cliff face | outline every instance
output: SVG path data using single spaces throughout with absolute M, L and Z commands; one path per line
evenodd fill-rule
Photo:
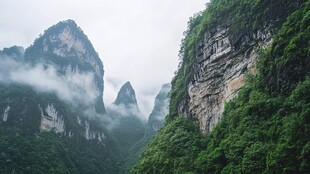
M 96 103 L 95 107 L 97 112 L 105 113 L 105 109 L 103 103 L 103 89 L 104 85 L 103 78 L 104 74 L 103 65 L 97 53 L 94 49 L 91 43 L 87 37 L 83 32 L 77 25 L 73 20 L 65 20 L 67 21 L 62 21 L 49 28 L 38 38 L 34 41 L 33 45 L 26 49 L 25 54 L 25 61 L 34 65 L 41 64 L 45 66 L 52 66 L 56 69 L 58 74 L 61 74 L 65 76 L 73 76 L 76 74 L 85 74 L 87 73 L 93 76 L 93 81 L 91 85 L 94 85 L 93 89 L 96 93 L 94 97 L 96 97 Z M 80 91 L 83 93 L 87 93 L 87 91 Z M 86 86 L 89 84 L 85 84 Z
M 185 106 L 187 114 L 190 113 L 192 118 L 193 117 L 198 120 L 201 131 L 210 131 L 219 120 L 224 108 L 224 104 L 235 96 L 244 83 L 245 73 L 250 72 L 255 72 L 255 62 L 258 56 L 257 49 L 268 46 L 271 42 L 272 30 L 268 26 L 256 31 L 250 31 L 242 33 L 238 38 L 232 38 L 234 37 L 230 32 L 229 26 L 219 26 L 213 31 L 208 31 L 204 34 L 203 39 L 198 41 L 197 49 L 196 62 L 194 65 L 193 80 L 188 86 L 188 95 L 189 99 Z
M 229 13 L 221 18 L 225 18 L 218 24 L 206 27 L 206 31 L 202 35 L 195 43 L 194 48 L 195 52 L 194 59 L 191 69 L 191 78 L 186 85 L 186 94 L 178 105 L 178 114 L 191 118 L 198 122 L 202 132 L 210 132 L 215 125 L 219 121 L 224 109 L 224 103 L 235 97 L 240 89 L 244 84 L 246 73 L 255 73 L 255 63 L 259 54 L 259 50 L 268 46 L 272 43 L 272 39 L 278 26 L 283 22 L 291 10 L 297 7 L 298 3 L 288 5 L 283 2 L 270 2 L 269 6 L 262 3 L 262 7 L 269 10 L 262 9 L 266 14 L 266 18 L 262 24 L 252 28 L 247 27 L 239 28 L 229 16 Z M 281 10 L 275 10 L 276 6 L 282 4 Z
M 278 1 L 256 0 L 212 0 L 205 11 L 195 17 L 190 19 L 185 38 L 182 42 L 180 53 L 182 60 L 176 75 L 172 81 L 172 89 L 170 93 L 170 105 L 166 123 L 144 150 L 131 172 L 136 174 L 143 173 L 310 173 L 309 158 L 310 154 L 309 141 L 310 124 L 309 120 L 310 112 L 310 78 L 309 40 L 310 34 L 310 1 L 304 1 L 282 0 Z M 265 49 L 261 50 L 259 56 L 255 50 L 270 45 Z M 255 73 L 249 75 L 245 77 L 245 71 Z M 201 131 L 209 132 L 203 135 Z M 226 100 L 225 109 L 222 108 Z

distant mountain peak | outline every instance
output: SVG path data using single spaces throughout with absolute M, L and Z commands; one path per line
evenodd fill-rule
M 94 49 L 90 41 L 79 26 L 75 22 L 74 20 L 68 19 L 70 20 L 61 21 L 44 31 L 44 34 L 39 36 L 35 41 L 32 46 L 31 46 L 25 51 L 27 56 L 29 52 L 32 57 L 36 55 L 31 55 L 31 53 L 41 54 L 42 53 L 52 54 L 56 55 L 60 57 L 75 57 L 91 59 L 98 58 L 97 52 Z
M 120 89 L 118 93 L 117 97 L 114 103 L 114 104 L 118 105 L 122 104 L 127 105 L 137 105 L 137 101 L 136 99 L 135 92 L 130 82 L 128 80 Z

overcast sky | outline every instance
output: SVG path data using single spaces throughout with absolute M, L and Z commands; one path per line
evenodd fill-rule
M 73 19 L 79 25 L 90 40 L 103 62 L 105 72 L 104 101 L 106 105 L 114 101 L 118 90 L 126 81 L 130 81 L 136 92 L 138 102 L 140 108 L 146 116 L 151 112 L 156 94 L 158 93 L 162 84 L 171 81 L 174 72 L 177 68 L 178 62 L 178 52 L 183 33 L 186 29 L 188 19 L 194 14 L 204 9 L 207 0 L 54 0 L 50 1 L 46 0 L 0 0 L 0 51 L 5 47 L 16 45 L 28 47 L 44 30 L 62 20 Z

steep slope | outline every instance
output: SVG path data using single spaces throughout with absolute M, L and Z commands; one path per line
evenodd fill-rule
M 130 83 L 131 82 L 126 82 L 120 89 L 118 93 L 117 97 L 114 103 L 107 107 L 107 111 L 110 116 L 113 120 L 114 125 L 110 129 L 112 135 L 118 144 L 121 150 L 122 155 L 123 159 L 122 167 L 126 163 L 129 152 L 132 147 L 141 139 L 142 139 L 145 133 L 145 124 L 146 124 L 144 120 L 142 120 L 142 115 L 139 110 L 134 90 Z M 125 171 L 120 172 L 124 173 Z
M 30 47 L 26 49 L 25 54 L 25 60 L 30 63 L 34 65 L 39 64 L 47 65 L 48 66 L 52 65 L 56 68 L 57 72 L 64 75 L 69 76 L 76 73 L 90 73 L 94 75 L 94 82 L 96 86 L 96 92 L 99 94 L 96 97 L 96 111 L 101 113 L 105 113 L 105 109 L 103 105 L 103 76 L 104 74 L 103 65 L 97 53 L 94 49 L 91 43 L 87 37 L 83 32 L 77 25 L 73 20 L 67 20 L 58 23 L 45 31 L 43 35 L 36 39 Z
M 137 102 L 134 89 L 132 87 L 129 81 L 125 83 L 120 89 L 117 95 L 117 97 L 114 103 L 114 104 L 119 105 L 123 104 L 124 105 L 136 105 L 136 106 L 138 105 Z
M 309 173 L 309 144 L 310 140 L 309 111 L 309 38 L 310 34 L 309 19 L 310 3 L 303 1 L 235 1 L 213 0 L 202 14 L 190 19 L 188 31 L 181 48 L 182 62 L 179 70 L 172 83 L 170 110 L 166 125 L 155 137 L 146 148 L 136 166 L 132 169 L 132 173 L 296 173 Z M 257 32 L 267 26 L 271 26 L 266 31 L 272 35 L 267 37 L 266 32 L 259 35 Z M 253 69 L 256 75 L 243 76 L 244 71 Z M 257 48 L 266 48 L 258 55 Z M 258 68 L 252 65 L 259 59 Z M 210 132 L 206 135 L 202 135 L 198 129 L 204 132 Z M 223 107 L 225 102 L 227 103 L 224 110 Z M 193 124 L 189 120 L 200 124 Z M 297 12 L 292 13 L 296 8 Z
M 117 161 L 120 155 L 117 145 L 106 128 L 109 123 L 105 111 L 102 99 L 103 89 L 103 65 L 88 39 L 72 20 L 68 20 L 59 23 L 45 31 L 25 52 L 20 47 L 13 47 L 0 52 L 1 75 L 0 82 L 0 111 L 2 111 L 0 125 L 1 135 L 1 143 L 0 171 L 6 173 L 107 173 L 118 173 Z
M 219 120 L 224 108 L 224 104 L 235 96 L 244 83 L 244 74 L 248 72 L 255 72 L 254 65 L 258 56 L 257 50 L 268 46 L 271 42 L 276 30 L 284 21 L 288 14 L 298 7 L 299 3 L 295 1 L 267 1 L 263 0 L 251 1 L 238 1 L 216 0 L 211 2 L 205 11 L 189 22 L 188 34 L 184 42 L 180 52 L 184 62 L 180 68 L 177 75 L 173 81 L 172 98 L 173 108 L 169 109 L 172 114 L 184 115 L 195 120 L 199 123 L 200 129 L 204 132 L 209 132 Z
M 168 113 L 169 100 L 168 95 L 169 92 L 171 88 L 171 85 L 169 84 L 164 84 L 161 89 L 159 93 L 157 95 L 155 99 L 154 107 L 148 119 L 147 128 L 147 132 L 151 135 L 153 135 L 162 128 L 165 122 L 165 117 Z
M 126 160 L 125 165 L 126 173 L 129 173 L 131 167 L 137 162 L 138 158 L 147 144 L 165 124 L 165 120 L 164 119 L 165 117 L 168 113 L 169 99 L 168 94 L 171 88 L 171 84 L 164 84 L 155 99 L 154 107 L 150 115 L 149 116 L 148 121 L 145 127 L 145 133 L 142 139 L 141 139 L 130 149 L 129 154 Z

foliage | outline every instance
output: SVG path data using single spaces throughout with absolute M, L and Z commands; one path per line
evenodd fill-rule
M 264 83 L 267 89 L 270 93 L 279 94 L 286 94 L 294 88 L 298 81 L 303 80 L 310 75 L 309 71 L 310 67 L 310 24 L 310 6 L 308 1 L 301 9 L 297 11 L 290 15 L 279 32 L 278 32 L 270 51 L 270 54 L 264 56 L 261 62 L 261 66 L 265 66 L 267 68 L 261 69 L 261 73 L 263 77 Z
M 132 173 L 306 173 L 310 173 L 310 86 L 309 69 L 306 64 L 301 64 L 309 61 L 309 25 L 308 17 L 310 2 L 305 2 L 299 10 L 291 15 L 275 37 L 273 45 L 262 52 L 257 75 L 248 75 L 246 84 L 240 91 L 237 97 L 227 103 L 220 121 L 210 134 L 202 136 L 198 130 L 187 120 L 179 116 L 173 110 L 166 126 L 158 133 L 145 149 L 136 165 L 132 168 Z M 291 88 L 286 91 L 286 95 L 281 95 L 270 93 L 268 88 L 266 88 L 265 73 L 275 73 L 271 67 L 282 66 L 275 63 L 286 62 L 288 59 L 295 71 L 283 71 L 289 75 L 302 75 L 293 81 L 289 78 L 281 78 L 291 84 Z M 178 71 L 173 84 L 174 95 L 180 90 L 178 83 L 179 78 L 183 78 Z M 293 30 L 292 35 L 287 37 L 280 42 L 287 30 Z M 270 83 L 274 85 L 281 76 L 278 73 Z M 291 43 L 298 43 L 298 47 L 291 48 Z M 170 96 L 174 99 L 174 106 L 178 102 L 174 96 Z M 183 64 L 187 63 L 183 58 Z
M 57 138 L 58 136 L 51 133 L 42 133 L 42 134 L 29 137 L 23 135 L 22 131 L 18 129 L 12 128 L 8 128 L 0 127 L 0 142 L 0 149 L 1 153 L 0 162 L 0 172 L 3 173 L 21 173 L 77 173 L 77 170 L 69 156 L 68 147 Z
M 293 0 L 282 0 L 278 1 L 260 0 L 213 0 L 209 3 L 207 3 L 207 8 L 202 12 L 196 14 L 189 19 L 187 30 L 184 33 L 185 37 L 182 41 L 179 55 L 181 60 L 178 71 L 175 74 L 175 76 L 172 81 L 172 87 L 170 95 L 171 99 L 171 102 L 169 110 L 170 114 L 166 121 L 168 121 L 179 115 L 177 111 L 178 105 L 186 100 L 187 94 L 187 85 L 190 84 L 193 77 L 193 66 L 197 52 L 197 43 L 202 40 L 205 35 L 210 34 L 220 26 L 225 27 L 229 27 L 230 37 L 239 36 L 248 31 L 255 31 L 264 27 L 267 22 L 275 29 L 279 27 L 283 23 L 286 16 L 295 9 L 298 4 Z M 303 0 L 299 2 L 303 2 Z
M 165 125 L 164 129 L 160 130 L 156 136 L 148 145 L 145 150 L 142 154 L 142 158 L 131 171 L 133 173 L 184 173 L 194 168 L 193 164 L 189 163 L 197 154 L 201 148 L 204 143 L 204 141 L 199 133 L 199 129 L 192 124 L 182 117 L 178 117 L 173 121 L 166 125 Z
M 78 173 L 118 173 L 114 161 L 105 160 L 106 156 L 111 155 L 97 143 L 82 141 L 79 142 L 79 146 L 74 145 L 77 143 L 65 137 L 61 137 L 53 132 L 46 132 L 30 135 L 25 135 L 19 128 L 9 128 L 1 126 L 0 129 L 0 150 L 1 154 L 0 159 L 0 173 L 37 173 L 35 174 L 44 173 L 55 173 L 59 174 Z
M 10 85 L 0 84 L 0 110 L 2 114 L 9 105 L 10 109 L 6 122 L 3 119 L 3 115 L 0 115 L 0 173 L 92 173 L 118 173 L 120 166 L 116 163 L 121 160 L 118 147 L 108 133 L 102 127 L 102 122 L 90 120 L 92 129 L 96 131 L 104 132 L 106 139 L 103 144 L 94 140 L 86 140 L 84 136 L 85 132 L 84 128 L 80 125 L 76 123 L 76 116 L 78 111 L 75 112 L 69 105 L 59 100 L 55 94 L 51 93 L 42 93 L 36 92 L 29 87 L 18 85 Z M 41 118 L 41 113 L 39 106 L 43 108 L 52 102 L 57 110 L 58 114 L 62 115 L 65 123 L 65 132 L 72 132 L 72 137 L 61 133 L 57 134 L 52 132 L 42 132 L 39 130 Z

